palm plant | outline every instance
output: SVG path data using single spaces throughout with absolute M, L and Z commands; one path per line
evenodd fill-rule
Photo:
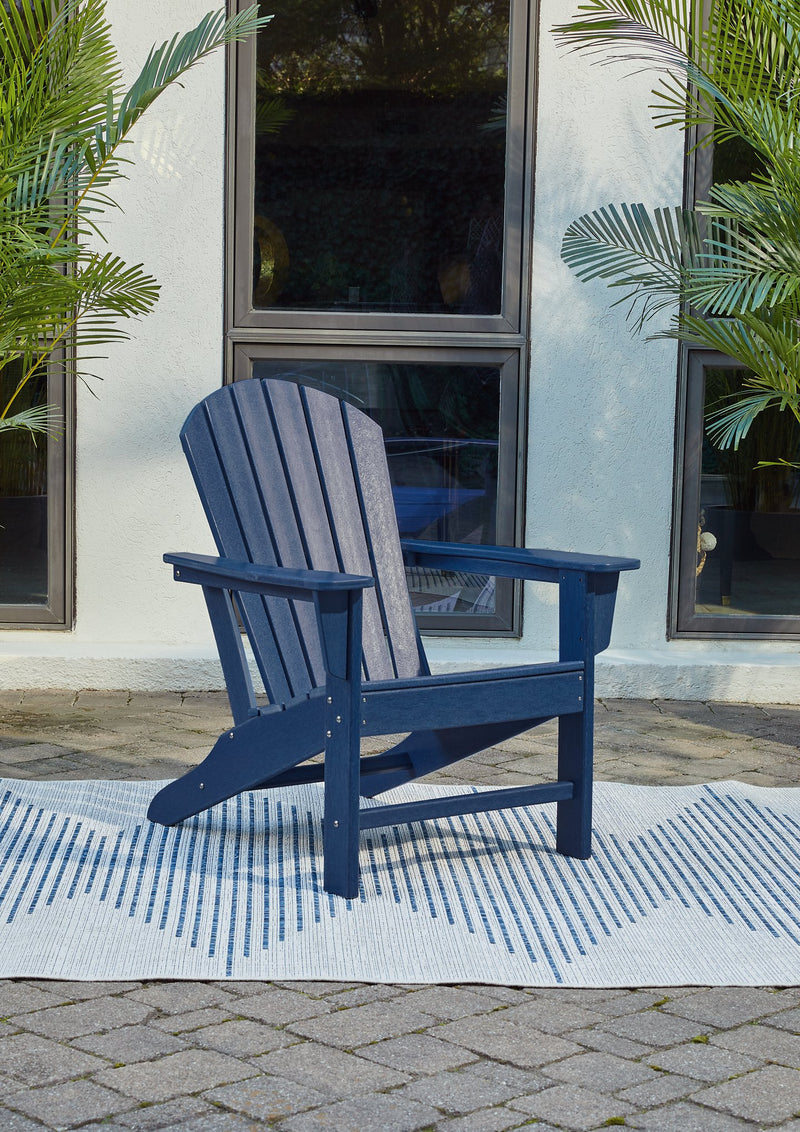
M 652 337 L 667 336 L 725 354 L 746 368 L 741 388 L 727 395 L 708 417 L 708 433 L 719 447 L 736 449 L 760 414 L 786 413 L 791 419 L 793 442 L 759 464 L 794 464 L 796 457 L 796 422 L 800 422 L 800 94 L 800 0 L 587 0 L 573 20 L 554 29 L 560 44 L 653 71 L 657 78 L 651 108 L 655 124 L 695 131 L 701 145 L 741 142 L 754 154 L 756 171 L 749 180 L 712 185 L 707 199 L 689 209 L 675 206 L 649 210 L 640 204 L 603 207 L 574 221 L 565 234 L 561 255 L 581 280 L 603 279 L 630 303 L 637 330 L 669 308 L 670 324 Z
M 0 391 L 0 431 L 22 429 L 33 435 L 59 429 L 55 410 L 29 395 L 54 358 L 78 371 L 68 349 L 77 327 L 82 361 L 87 361 L 87 350 L 127 337 L 120 319 L 147 314 L 158 298 L 159 284 L 139 265 L 129 266 L 111 252 L 91 247 L 104 239 L 100 226 L 104 211 L 113 206 L 109 188 L 124 174 L 124 151 L 132 128 L 161 92 L 220 46 L 252 34 L 271 17 L 259 17 L 257 4 L 227 20 L 224 11 L 208 13 L 192 31 L 152 49 L 139 75 L 126 91 L 120 83 L 121 70 L 105 16 L 105 0 L 0 0 Z

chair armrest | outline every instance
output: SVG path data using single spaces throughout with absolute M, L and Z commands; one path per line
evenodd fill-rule
M 641 563 L 636 559 L 547 550 L 472 544 L 459 544 L 413 540 L 401 540 L 405 563 L 410 566 L 422 564 L 434 568 L 472 573 L 486 573 L 496 576 L 545 581 L 558 581 L 560 574 L 566 571 L 593 574 L 617 574 L 621 571 L 638 569 Z
M 195 554 L 169 553 L 164 555 L 164 561 L 173 565 L 174 577 L 178 581 L 199 584 L 217 589 L 234 590 L 311 601 L 315 594 L 367 589 L 375 585 L 372 577 L 332 572 L 294 569 L 234 561 L 229 559 Z

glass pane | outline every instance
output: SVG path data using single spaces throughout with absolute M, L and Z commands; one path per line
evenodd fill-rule
M 800 616 L 800 485 L 797 471 L 784 467 L 757 467 L 760 461 L 787 459 L 796 462 L 800 456 L 800 427 L 791 413 L 774 410 L 759 414 L 737 451 L 716 449 L 704 434 L 699 508 L 696 598 L 695 613 L 741 618 L 751 616 Z M 705 371 L 705 411 L 742 386 L 742 369 L 709 367 Z
M 443 0 L 435 5 L 393 0 L 287 0 L 258 39 L 253 303 L 256 308 L 433 313 L 496 314 L 500 313 L 504 222 L 505 152 L 509 0 Z
M 253 363 L 253 377 L 282 377 L 342 393 L 383 427 L 400 536 L 454 542 L 493 544 L 497 541 L 498 461 L 500 370 L 495 366 L 486 366 L 305 361 L 288 366 L 285 361 L 258 360 Z M 416 613 L 494 614 L 495 610 L 495 582 L 491 577 L 411 568 L 406 573 Z
M 48 597 L 47 488 L 47 439 L 21 430 L 0 431 L 0 604 L 46 605 Z M 47 380 L 44 374 L 28 383 L 13 403 L 11 413 L 47 403 Z M 0 404 L 5 407 L 14 393 L 19 375 L 15 366 L 8 366 L 0 371 Z

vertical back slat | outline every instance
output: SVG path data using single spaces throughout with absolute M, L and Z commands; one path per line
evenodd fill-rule
M 235 560 L 248 560 L 248 551 L 239 522 L 238 512 L 231 498 L 226 472 L 221 463 L 210 424 L 209 405 L 216 403 L 209 398 L 194 409 L 185 424 L 180 437 L 219 553 Z M 268 694 L 273 701 L 282 701 L 290 697 L 290 691 L 279 652 L 271 631 L 268 627 L 259 637 L 257 661 Z
M 300 392 L 304 403 L 317 464 L 321 487 L 325 500 L 340 569 L 352 574 L 373 574 L 373 568 L 368 543 L 368 533 L 364 528 L 340 403 L 330 395 L 309 387 L 302 387 Z M 375 588 L 364 591 L 362 642 L 366 679 L 389 679 L 395 675 L 388 648 Z
M 288 482 L 263 382 L 245 381 L 235 385 L 244 435 L 263 501 L 266 519 L 269 524 L 278 566 L 305 568 L 310 565 L 305 543 L 295 517 L 291 487 Z M 312 602 L 292 602 L 294 617 L 314 687 L 320 685 L 325 678 L 316 614 Z
M 421 650 L 409 598 L 382 431 L 376 423 L 349 404 L 343 403 L 342 407 L 347 430 L 365 528 L 370 532 L 371 571 L 376 577 L 378 594 L 396 675 L 400 677 L 419 676 L 428 670 L 421 657 Z
M 209 417 L 217 449 L 226 472 L 230 493 L 238 514 L 238 522 L 247 552 L 247 560 L 270 565 L 305 566 L 301 546 L 298 558 L 282 563 L 276 545 L 275 530 L 291 528 L 292 515 L 280 494 L 270 508 L 264 494 L 277 489 L 283 478 L 269 416 L 263 397 L 247 396 L 259 392 L 257 383 L 241 383 L 242 387 L 232 386 L 230 396 L 215 399 L 209 407 Z M 240 607 L 255 651 L 264 632 L 269 632 L 275 641 L 291 696 L 305 693 L 314 683 L 296 618 L 294 603 L 278 598 L 266 598 L 243 592 L 239 598 Z M 260 469 L 254 466 L 254 451 L 248 443 L 249 436 L 254 437 L 254 448 L 262 457 Z

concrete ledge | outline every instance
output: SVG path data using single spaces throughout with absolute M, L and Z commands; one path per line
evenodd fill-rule
M 177 645 L 171 647 L 124 643 L 78 643 L 73 638 L 49 635 L 45 642 L 39 634 L 34 638 L 5 641 L 0 646 L 0 688 L 128 689 L 138 691 L 195 691 L 218 690 L 224 687 L 221 669 L 213 647 Z M 598 658 L 597 696 L 610 698 L 645 698 L 800 704 L 800 653 L 757 648 L 760 642 L 740 650 L 698 649 L 609 650 Z M 529 663 L 553 659 L 553 653 L 537 653 L 518 647 L 450 647 L 427 642 L 433 671 L 440 672 Z

